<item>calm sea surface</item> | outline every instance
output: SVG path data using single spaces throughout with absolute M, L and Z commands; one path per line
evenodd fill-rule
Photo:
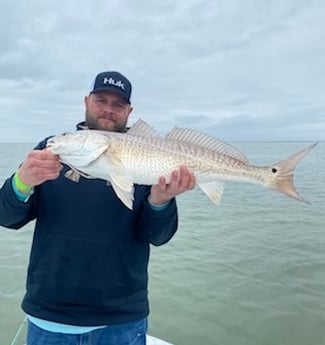
M 296 186 L 302 196 L 313 205 L 307 205 L 266 190 L 259 186 L 237 183 L 227 183 L 221 206 L 215 206 L 197 189 L 178 198 L 180 221 L 179 231 L 169 244 L 158 248 L 152 248 L 150 271 L 150 289 L 151 309 L 149 333 L 179 345 L 325 345 L 325 143 L 320 143 L 298 166 L 295 176 Z M 34 224 L 30 224 L 19 231 L 10 231 L 0 227 L 0 345 L 10 345 L 13 338 L 24 317 L 20 305 L 24 290 L 25 275 Z M 273 163 L 305 147 L 310 143 L 236 143 L 235 145 L 245 153 L 252 163 L 262 165 Z M 15 169 L 33 145 L 21 144 L 0 144 L 0 186 Z M 23 344 L 23 333 L 17 344 Z

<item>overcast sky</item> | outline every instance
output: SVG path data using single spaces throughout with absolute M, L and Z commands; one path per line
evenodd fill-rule
M 37 142 L 49 135 L 74 130 L 75 124 L 84 119 L 83 99 L 97 73 L 107 70 L 119 70 L 132 81 L 134 90 L 132 100 L 134 110 L 130 123 L 141 117 L 164 134 L 175 125 L 199 129 L 227 141 L 254 140 L 325 140 L 325 0 L 185 0 L 118 0 L 66 1 L 64 5 L 53 0 L 5 1 L 0 4 L 0 120 L 0 141 Z

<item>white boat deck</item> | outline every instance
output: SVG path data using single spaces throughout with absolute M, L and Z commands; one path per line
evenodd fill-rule
M 149 335 L 147 335 L 147 345 L 174 345 L 170 343 L 160 339 L 153 337 Z

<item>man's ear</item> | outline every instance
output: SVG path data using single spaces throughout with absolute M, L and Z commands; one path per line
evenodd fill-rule
M 84 103 L 87 108 L 89 100 L 90 95 L 88 96 L 87 94 L 84 98 Z

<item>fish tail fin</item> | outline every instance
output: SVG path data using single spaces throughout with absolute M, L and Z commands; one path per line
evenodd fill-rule
M 316 143 L 300 151 L 284 160 L 272 165 L 271 170 L 274 175 L 274 179 L 269 183 L 269 187 L 286 195 L 290 197 L 305 203 L 310 204 L 310 203 L 301 197 L 297 191 L 294 185 L 294 171 L 297 165 L 317 144 Z

